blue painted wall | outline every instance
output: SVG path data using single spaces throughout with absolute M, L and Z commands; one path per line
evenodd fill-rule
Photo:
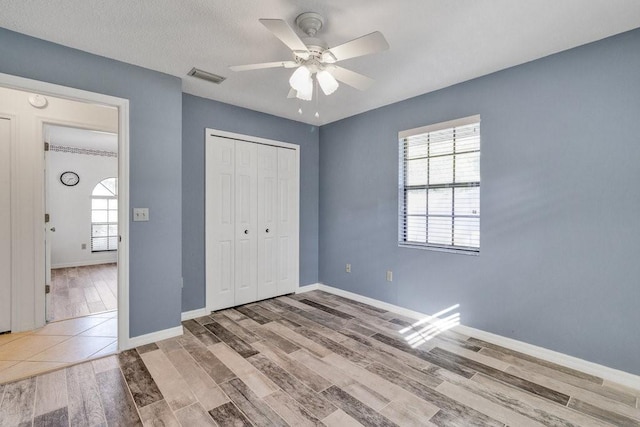
M 317 127 L 190 95 L 183 94 L 183 118 L 182 167 L 183 191 L 182 198 L 183 220 L 183 258 L 184 284 L 182 304 L 184 312 L 204 307 L 205 301 L 205 258 L 204 254 L 205 242 L 204 224 L 205 129 L 210 128 L 281 141 L 300 145 L 300 285 L 310 284 L 318 282 L 318 190 L 319 168 L 319 135 Z
M 459 302 L 463 324 L 523 341 L 640 375 L 640 341 L 637 334 L 640 323 L 640 263 L 638 259 L 640 239 L 640 147 L 637 124 L 640 117 L 640 29 L 327 125 L 320 128 L 320 282 L 408 308 L 431 314 Z M 481 251 L 478 257 L 397 247 L 398 131 L 481 113 L 482 156 L 481 161 Z M 385 271 L 394 271 L 394 282 L 385 282 Z M 352 263 L 352 274 L 345 273 L 345 263 Z
M 128 99 L 130 103 L 130 206 L 150 208 L 150 222 L 130 222 L 130 337 L 179 326 L 181 313 L 180 288 L 182 249 L 181 244 L 181 143 L 182 99 L 180 79 L 167 75 L 33 38 L 0 28 L 0 72 Z

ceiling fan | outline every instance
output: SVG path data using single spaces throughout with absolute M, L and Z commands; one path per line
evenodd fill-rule
M 363 75 L 336 65 L 335 62 L 388 50 L 389 45 L 383 35 L 377 31 L 331 48 L 323 40 L 316 37 L 317 32 L 321 29 L 324 23 L 323 17 L 317 13 L 311 12 L 301 13 L 296 19 L 295 24 L 308 36 L 301 39 L 296 33 L 283 19 L 259 19 L 260 22 L 288 47 L 292 50 L 293 60 L 233 66 L 229 67 L 232 71 L 245 71 L 279 67 L 295 69 L 289 80 L 291 88 L 287 97 L 309 100 L 313 98 L 314 79 L 326 95 L 333 93 L 339 86 L 339 81 L 360 90 L 365 90 L 373 83 L 373 79 Z

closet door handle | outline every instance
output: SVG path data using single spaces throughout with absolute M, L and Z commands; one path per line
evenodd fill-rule
M 265 230 L 267 234 L 268 232 L 269 234 L 269 229 L 268 228 Z
M 244 231 L 244 234 L 249 234 L 249 232 L 246 228 Z

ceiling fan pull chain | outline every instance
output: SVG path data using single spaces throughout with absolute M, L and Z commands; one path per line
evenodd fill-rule
M 317 118 L 319 118 L 319 100 L 318 81 L 317 76 L 318 75 L 314 76 L 315 90 L 316 95 L 315 99 L 316 103 L 316 111 L 314 116 Z

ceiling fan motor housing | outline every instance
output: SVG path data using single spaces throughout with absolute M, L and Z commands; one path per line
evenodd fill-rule
M 294 60 L 301 64 L 305 63 L 309 61 L 314 61 L 322 62 L 322 57 L 324 52 L 328 51 L 328 45 L 322 40 L 318 38 L 312 37 L 302 38 L 303 43 L 307 46 L 308 51 L 304 52 L 300 52 L 296 51 L 293 52 Z
M 309 52 L 298 52 L 294 51 L 294 58 L 297 63 L 307 65 L 316 66 L 323 62 L 322 55 L 329 47 L 325 41 L 316 37 L 317 32 L 321 30 L 324 24 L 324 20 L 322 16 L 314 12 L 307 12 L 299 14 L 294 23 L 308 36 L 301 39 L 307 48 Z
M 302 31 L 310 37 L 314 37 L 318 31 L 323 27 L 324 21 L 323 17 L 317 13 L 313 12 L 306 12 L 301 14 L 296 18 L 295 23 Z

